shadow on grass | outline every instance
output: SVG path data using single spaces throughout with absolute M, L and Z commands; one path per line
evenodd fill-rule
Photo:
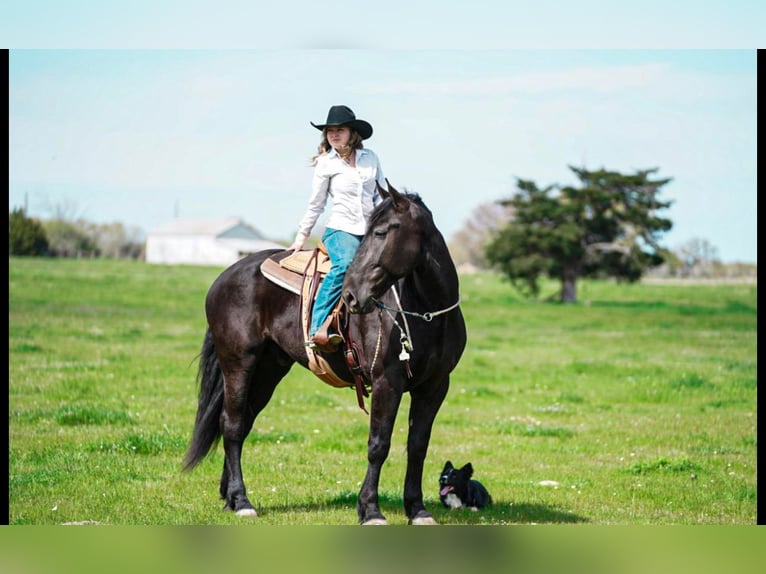
M 492 525 L 515 524 L 569 524 L 590 522 L 588 519 L 566 510 L 542 504 L 511 502 L 500 500 L 485 508 L 475 511 L 468 509 L 446 509 L 439 502 L 437 507 L 433 503 L 428 507 L 436 521 L 442 524 L 473 525 L 482 524 Z
M 518 524 L 564 524 L 587 523 L 589 519 L 566 510 L 542 504 L 496 501 L 491 505 L 477 511 L 466 509 L 447 509 L 439 501 L 425 499 L 426 507 L 438 523 L 444 525 L 495 525 Z M 357 494 L 345 493 L 325 500 L 303 504 L 282 504 L 259 507 L 257 511 L 277 514 L 292 512 L 307 513 L 331 510 L 344 510 L 356 515 Z M 380 493 L 379 498 L 380 507 L 384 515 L 404 514 L 403 498 Z

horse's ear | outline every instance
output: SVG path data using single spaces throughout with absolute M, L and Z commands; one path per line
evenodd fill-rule
M 403 211 L 407 208 L 409 204 L 409 200 L 404 196 L 399 193 L 390 183 L 386 177 L 386 181 L 388 188 L 389 195 L 391 196 L 394 206 L 397 211 Z
M 377 190 L 381 197 L 385 199 L 389 196 L 389 194 L 387 190 L 383 188 L 377 180 L 376 181 Z M 388 180 L 386 180 L 388 186 L 389 185 L 391 184 L 388 184 Z

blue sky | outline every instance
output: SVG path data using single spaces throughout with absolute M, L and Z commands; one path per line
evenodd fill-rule
M 142 29 L 139 25 L 142 1 L 121 12 L 87 1 L 88 10 L 65 12 L 47 2 L 29 2 L 12 7 L 0 30 L 10 53 L 9 125 L 9 209 L 27 203 L 31 215 L 49 217 L 57 210 L 98 222 L 120 221 L 147 231 L 173 218 L 240 216 L 274 239 L 290 239 L 307 203 L 311 170 L 308 163 L 320 136 L 308 121 L 322 122 L 330 105 L 345 103 L 376 128 L 367 145 L 378 153 L 392 185 L 421 193 L 448 240 L 479 205 L 511 196 L 517 176 L 543 185 L 576 183 L 567 165 L 623 171 L 658 167 L 657 177 L 673 177 L 661 196 L 674 202 L 668 213 L 675 225 L 662 243 L 673 248 L 695 237 L 710 241 L 724 261 L 757 262 L 756 117 L 756 47 L 765 11 L 752 2 L 728 3 L 703 14 L 689 2 L 676 2 L 665 14 L 694 23 L 686 40 L 670 34 L 671 18 L 655 33 L 663 48 L 637 38 L 648 9 L 606 14 L 632 26 L 607 26 L 592 19 L 573 36 L 549 47 L 512 33 L 519 45 L 506 42 L 496 18 L 485 20 L 483 37 L 471 24 L 469 14 L 443 14 L 435 2 L 418 3 L 415 15 L 443 21 L 434 33 L 412 37 L 406 24 L 386 40 L 386 19 L 396 18 L 396 4 L 383 15 L 357 14 L 357 22 L 372 20 L 368 27 L 316 26 L 317 5 L 307 5 L 288 34 L 279 35 L 260 18 L 243 17 L 248 8 L 229 1 L 206 19 L 215 33 L 193 42 L 191 35 L 206 14 L 172 20 L 172 11 L 158 4 Z M 544 1 L 513 27 L 543 19 Z M 609 41 L 591 42 L 588 27 L 612 31 Z M 111 15 L 111 33 L 93 21 Z M 228 12 L 228 28 L 214 26 Z M 36 21 L 29 15 L 36 10 L 47 17 Z M 80 35 L 66 21 L 85 26 Z M 493 6 L 508 12 L 513 3 Z M 288 16 L 283 3 L 277 15 Z

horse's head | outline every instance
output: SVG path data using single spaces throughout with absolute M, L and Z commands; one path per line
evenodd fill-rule
M 416 195 L 400 193 L 387 180 L 388 192 L 378 185 L 378 191 L 384 199 L 376 208 L 371 215 L 366 233 L 351 264 L 346 273 L 343 286 L 343 298 L 352 313 L 367 313 L 373 309 L 373 299 L 378 299 L 399 279 L 408 275 L 417 265 L 422 255 L 422 244 L 433 225 L 429 212 Z

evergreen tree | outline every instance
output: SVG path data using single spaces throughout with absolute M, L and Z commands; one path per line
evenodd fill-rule
M 539 277 L 543 275 L 561 281 L 560 301 L 576 302 L 576 285 L 579 278 L 610 277 L 631 282 L 638 280 L 647 269 L 663 262 L 665 251 L 658 243 L 660 235 L 673 227 L 671 221 L 658 215 L 659 210 L 668 208 L 672 202 L 659 200 L 659 192 L 671 179 L 651 179 L 657 168 L 626 174 L 603 169 L 592 171 L 569 166 L 580 182 L 580 187 L 562 187 L 552 185 L 541 189 L 533 181 L 517 179 L 517 194 L 500 204 L 512 207 L 513 218 L 493 238 L 486 246 L 487 260 L 509 277 L 513 285 L 526 295 L 535 296 L 539 294 Z
M 48 254 L 48 241 L 43 227 L 39 221 L 35 219 L 27 217 L 22 208 L 15 208 L 9 215 L 9 255 L 32 256 L 40 256 Z

